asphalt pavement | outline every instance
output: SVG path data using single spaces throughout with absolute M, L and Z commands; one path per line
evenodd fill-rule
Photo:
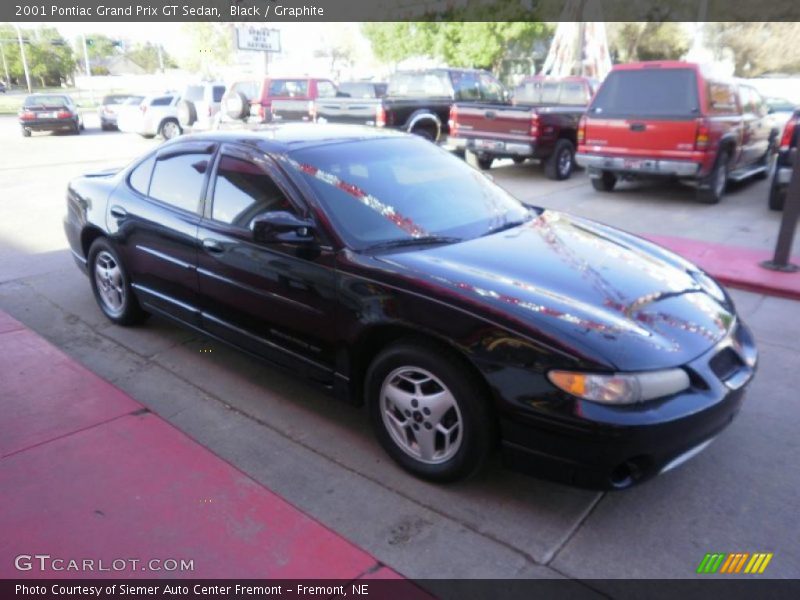
M 338 404 L 305 382 L 156 317 L 136 329 L 110 325 L 96 306 L 87 280 L 73 264 L 62 229 L 66 181 L 85 171 L 123 164 L 159 142 L 130 134 L 102 133 L 90 116 L 82 136 L 20 135 L 13 119 L 0 118 L 0 307 L 87 367 L 253 478 L 400 573 L 411 578 L 561 578 L 692 577 L 707 552 L 774 552 L 774 557 L 763 577 L 799 577 L 800 550 L 795 517 L 800 477 L 798 460 L 800 419 L 797 367 L 800 362 L 800 306 L 797 302 L 734 290 L 740 313 L 755 332 L 761 354 L 760 368 L 740 416 L 706 451 L 679 469 L 625 492 L 601 493 L 575 489 L 513 473 L 494 460 L 482 474 L 467 482 L 441 487 L 416 480 L 396 467 L 376 445 L 362 410 Z M 676 184 L 624 184 L 613 195 L 595 192 L 582 172 L 565 182 L 549 182 L 536 164 L 512 165 L 510 161 L 490 170 L 495 180 L 524 201 L 577 213 L 636 233 L 685 237 L 753 248 L 767 248 L 774 242 L 780 215 L 766 209 L 767 182 L 740 183 L 717 207 L 695 204 L 692 189 Z

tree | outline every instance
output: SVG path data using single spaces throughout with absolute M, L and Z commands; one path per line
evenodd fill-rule
M 370 23 L 364 24 L 362 31 L 370 42 L 375 56 L 383 62 L 398 62 L 409 57 L 422 56 L 439 59 L 452 66 L 486 68 L 498 72 L 503 60 L 513 54 L 531 52 L 535 42 L 550 35 L 552 29 L 543 23 L 523 21 L 512 22 L 498 21 L 465 22 L 448 21 L 444 22 Z
M 148 73 L 156 73 L 160 68 L 162 59 L 164 68 L 173 68 L 177 66 L 173 58 L 161 48 L 161 59 L 159 59 L 159 47 L 149 42 L 143 44 L 139 43 L 133 45 L 126 51 L 125 55 L 128 59 L 142 68 Z
M 706 41 L 717 58 L 723 58 L 726 50 L 730 51 L 733 55 L 736 76 L 745 77 L 754 77 L 771 72 L 783 72 L 794 73 L 800 70 L 800 55 L 797 51 L 797 40 L 800 36 L 800 22 L 721 22 L 706 24 Z
M 330 33 L 323 35 L 319 48 L 314 54 L 315 56 L 328 58 L 330 62 L 329 67 L 329 71 L 336 79 L 340 78 L 342 68 L 349 68 L 355 63 L 356 55 L 356 48 L 353 41 L 353 37 L 347 29 L 343 27 L 337 27 Z
M 205 22 L 187 22 L 182 25 L 182 31 L 187 41 L 183 55 L 178 57 L 178 64 L 186 70 L 200 73 L 207 77 L 216 76 L 219 70 L 231 62 L 234 49 L 232 24 Z
M 52 27 L 40 27 L 36 29 L 22 30 L 22 36 L 25 47 L 25 52 L 32 82 L 36 82 L 43 87 L 49 85 L 59 85 L 70 80 L 75 69 L 76 63 L 73 50 L 61 37 L 58 31 Z M 2 42 L 11 81 L 21 85 L 25 80 L 24 71 L 21 55 L 17 41 L 17 31 L 12 25 L 0 25 L 0 39 L 8 41 Z
M 691 43 L 688 35 L 681 24 L 673 22 L 627 22 L 623 23 L 611 23 L 607 28 L 609 35 L 609 46 L 612 53 L 617 62 L 629 62 L 653 60 L 677 60 L 683 57 L 689 50 Z

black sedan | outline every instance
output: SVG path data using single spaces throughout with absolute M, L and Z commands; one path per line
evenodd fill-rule
M 65 94 L 31 94 L 25 98 L 23 105 L 19 112 L 18 118 L 24 137 L 30 137 L 33 131 L 59 131 L 79 134 L 84 128 L 83 121 L 78 109 L 71 97 Z
M 699 268 L 644 240 L 591 221 L 521 204 L 477 170 L 418 137 L 368 128 L 299 124 L 271 127 L 255 132 L 217 132 L 170 141 L 121 171 L 90 174 L 70 182 L 65 229 L 76 261 L 88 274 L 97 303 L 108 318 L 119 325 L 139 324 L 148 312 L 162 315 L 314 380 L 345 401 L 367 405 L 379 440 L 395 461 L 414 474 L 435 481 L 455 480 L 473 473 L 497 445 L 513 465 L 575 484 L 620 489 L 672 468 L 704 448 L 736 415 L 756 365 L 756 347 L 726 292 Z

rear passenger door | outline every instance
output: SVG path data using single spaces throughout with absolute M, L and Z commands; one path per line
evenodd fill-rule
M 201 216 L 201 202 L 207 185 L 208 173 L 217 145 L 207 142 L 189 142 L 170 145 L 150 155 L 139 163 L 117 189 L 108 208 L 107 223 L 131 275 L 132 285 L 139 298 L 146 307 L 199 326 L 199 315 L 197 293 L 197 231 Z

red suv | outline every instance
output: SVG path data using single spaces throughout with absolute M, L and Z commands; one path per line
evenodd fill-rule
M 595 190 L 611 191 L 620 178 L 659 177 L 678 178 L 696 183 L 698 200 L 708 203 L 718 203 L 729 180 L 740 180 L 753 175 L 766 177 L 775 151 L 777 133 L 772 126 L 765 103 L 756 90 L 744 82 L 725 81 L 712 77 L 699 65 L 685 62 L 667 61 L 617 65 L 605 80 L 579 125 L 577 163 L 587 168 Z
M 315 100 L 319 97 L 336 96 L 336 85 L 331 80 L 305 77 L 286 77 L 282 78 L 266 78 L 255 81 L 240 81 L 233 84 L 223 100 L 226 115 L 232 119 L 247 119 L 265 123 L 272 119 L 272 105 L 274 100 L 291 100 L 304 102 L 303 106 L 307 106 L 309 101 Z

